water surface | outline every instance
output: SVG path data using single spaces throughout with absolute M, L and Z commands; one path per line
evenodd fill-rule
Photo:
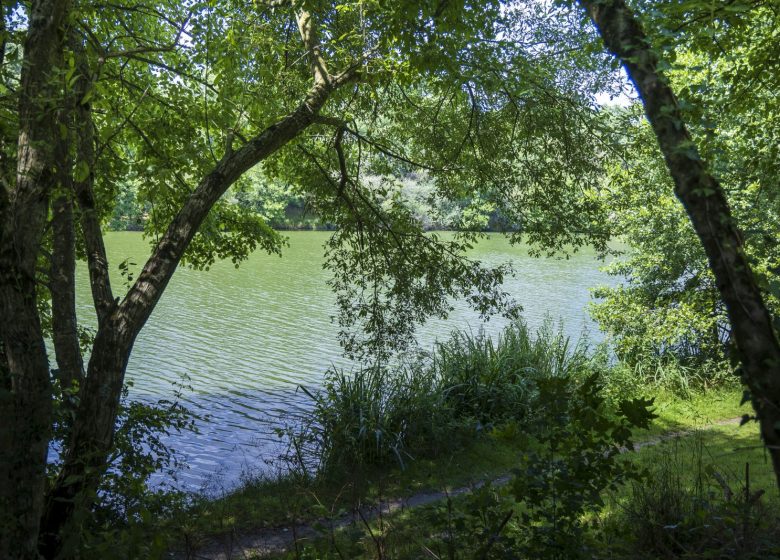
M 316 386 L 329 366 L 350 367 L 341 355 L 333 323 L 334 299 L 326 283 L 330 274 L 323 269 L 323 247 L 329 232 L 289 232 L 289 244 L 282 257 L 256 253 L 236 270 L 230 262 L 218 262 L 207 272 L 180 267 L 136 342 L 128 367 L 127 378 L 132 384 L 130 396 L 139 399 L 171 398 L 173 384 L 187 379 L 181 397 L 193 411 L 210 419 L 199 422 L 200 434 L 172 435 L 171 446 L 183 453 L 190 467 L 181 480 L 189 487 L 201 486 L 217 473 L 229 487 L 244 470 L 257 470 L 276 453 L 270 427 L 304 404 L 301 393 L 295 390 L 299 385 Z M 598 270 L 602 263 L 587 249 L 567 259 L 531 258 L 524 247 L 512 247 L 505 238 L 496 235 L 480 242 L 471 255 L 486 264 L 514 263 L 517 275 L 506 280 L 506 289 L 524 307 L 523 316 L 532 328 L 540 326 L 547 316 L 564 321 L 565 331 L 575 339 L 587 329 L 593 342 L 601 337 L 587 314 L 590 287 L 615 281 Z M 435 340 L 446 339 L 454 328 L 468 328 L 496 335 L 507 323 L 496 318 L 483 325 L 477 314 L 458 301 L 455 310 L 446 321 L 434 320 L 419 329 L 417 340 L 423 348 L 430 348 Z M 138 233 L 120 232 L 105 235 L 115 293 L 123 293 L 125 282 L 117 265 L 126 259 L 141 266 L 149 254 L 149 242 Z M 81 264 L 78 272 L 80 284 L 77 300 L 79 317 L 87 324 L 94 324 L 94 314 L 88 289 L 86 265 Z

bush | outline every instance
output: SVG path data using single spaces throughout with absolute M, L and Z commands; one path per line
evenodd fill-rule
M 512 484 L 512 494 L 522 507 L 521 520 L 527 531 L 518 546 L 531 557 L 564 559 L 575 558 L 585 555 L 583 515 L 599 510 L 604 504 L 602 497 L 606 489 L 613 490 L 630 480 L 640 480 L 644 474 L 623 451 L 633 448 L 631 437 L 633 428 L 647 428 L 654 415 L 650 410 L 652 400 L 641 399 L 623 400 L 615 411 L 607 406 L 600 375 L 597 371 L 582 379 L 565 376 L 537 379 L 538 393 L 534 401 L 536 412 L 529 426 L 532 441 L 523 455 Z
M 472 558 L 489 559 L 524 558 L 565 560 L 596 557 L 599 550 L 591 546 L 589 516 L 602 510 L 604 495 L 629 481 L 641 479 L 643 472 L 625 451 L 632 447 L 631 429 L 647 426 L 653 415 L 649 410 L 652 401 L 642 399 L 623 401 L 616 409 L 607 402 L 600 370 L 581 376 L 562 376 L 536 379 L 532 405 L 534 413 L 526 419 L 523 429 L 528 436 L 519 450 L 522 454 L 513 479 L 506 487 L 488 482 L 462 497 L 432 506 L 418 514 L 398 536 L 385 535 L 394 545 L 393 558 L 418 558 L 421 542 L 431 558 Z M 405 556 L 401 551 L 406 549 L 411 553 Z
M 111 466 L 103 478 L 96 507 L 96 518 L 98 522 L 123 523 L 133 518 L 138 521 L 143 511 L 161 517 L 184 501 L 184 494 L 175 487 L 178 471 L 184 466 L 175 450 L 166 444 L 164 437 L 174 431 L 178 432 L 195 430 L 193 414 L 178 401 L 161 400 L 151 403 L 128 400 L 126 388 L 118 416 L 113 451 L 109 461 Z M 165 474 L 165 481 L 153 486 L 151 479 L 154 474 Z
M 183 466 L 177 453 L 165 442 L 165 436 L 174 431 L 195 430 L 195 416 L 177 400 L 160 400 L 156 402 L 143 402 L 130 400 L 125 386 L 118 414 L 112 452 L 109 458 L 109 468 L 102 477 L 92 514 L 85 520 L 80 534 L 75 533 L 66 536 L 64 547 L 68 553 L 83 559 L 160 558 L 167 552 L 168 536 L 163 526 L 164 520 L 187 505 L 187 495 L 175 487 L 176 474 Z M 157 474 L 165 474 L 166 481 L 155 485 L 151 478 Z M 57 476 L 59 463 L 49 464 L 50 476 Z M 54 432 L 59 435 L 66 433 L 61 419 Z

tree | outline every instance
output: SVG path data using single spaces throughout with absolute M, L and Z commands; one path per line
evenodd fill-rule
M 736 224 L 722 186 L 703 160 L 687 129 L 678 101 L 663 71 L 660 58 L 634 14 L 623 0 L 580 0 L 596 26 L 607 48 L 621 61 L 641 96 L 647 118 L 653 130 L 675 186 L 675 194 L 685 209 L 704 249 L 718 289 L 726 307 L 731 325 L 731 332 L 740 355 L 742 379 L 751 391 L 751 398 L 761 429 L 762 437 L 772 459 L 779 487 L 780 483 L 780 346 L 772 319 L 743 247 L 743 237 Z
M 0 505 L 2 512 L 0 555 L 10 558 L 37 558 L 37 530 L 43 505 L 46 458 L 51 415 L 51 396 L 48 362 L 36 301 L 36 265 L 48 211 L 48 200 L 55 183 L 55 155 L 52 140 L 57 134 L 57 95 L 53 77 L 64 40 L 62 29 L 68 10 L 67 2 L 35 2 L 29 12 L 29 28 L 25 42 L 18 100 L 18 139 L 14 151 L 4 138 L 4 187 L 0 195 L 2 226 L 0 230 L 0 314 L 2 318 L 2 359 L 0 363 L 0 417 L 4 420 L 0 435 Z
M 776 146 L 780 132 L 777 119 L 770 117 L 778 108 L 774 74 L 758 70 L 771 65 L 778 54 L 773 39 L 779 16 L 762 4 L 743 11 L 738 5 L 715 8 L 688 3 L 648 13 L 652 41 L 668 52 L 669 67 L 667 75 L 680 100 L 680 107 L 704 160 L 710 162 L 726 193 L 738 224 L 742 226 L 745 250 L 771 312 L 777 314 L 777 279 L 779 217 Z M 648 122 L 641 116 L 641 103 L 628 108 L 612 110 L 626 132 L 624 160 L 611 163 L 607 172 L 611 188 L 605 191 L 605 203 L 614 213 L 615 228 L 632 248 L 625 258 L 610 265 L 610 271 L 625 278 L 621 287 L 599 289 L 596 295 L 605 299 L 592 310 L 601 327 L 614 337 L 620 358 L 628 362 L 649 361 L 674 362 L 695 367 L 695 374 L 726 373 L 731 344 L 728 317 L 702 247 L 686 213 L 674 195 L 673 184 Z
M 3 189 L 0 296 L 2 303 L 2 426 L 0 465 L 3 516 L 0 555 L 10 558 L 38 558 L 38 524 L 42 524 L 44 554 L 53 557 L 61 551 L 60 530 L 71 522 L 74 513 L 87 507 L 110 448 L 125 368 L 135 337 L 145 323 L 202 222 L 227 188 L 245 171 L 280 148 L 313 123 L 331 94 L 354 80 L 365 61 L 363 54 L 335 74 L 328 70 L 311 13 L 299 6 L 294 17 L 310 63 L 312 82 L 296 107 L 260 130 L 235 151 L 229 144 L 222 156 L 181 205 L 136 282 L 122 301 L 113 297 L 95 202 L 95 143 L 91 105 L 95 72 L 76 24 L 79 14 L 66 2 L 40 1 L 31 3 L 21 71 L 15 181 L 8 181 Z M 78 382 L 78 397 L 60 476 L 50 490 L 44 507 L 45 462 L 52 419 L 52 396 L 47 355 L 36 302 L 36 266 L 46 228 L 49 201 L 57 202 L 52 221 L 63 228 L 55 237 L 55 253 L 64 281 L 51 287 L 55 346 L 62 379 Z M 72 284 L 74 259 L 72 199 L 77 201 L 99 323 L 86 372 L 82 372 L 78 359 L 68 361 L 65 356 L 77 346 L 73 324 Z M 112 53 L 99 40 L 89 46 L 102 50 L 93 60 L 98 66 L 111 58 L 130 59 L 159 51 L 176 51 L 187 19 L 183 19 L 172 44 L 165 46 L 135 36 L 136 48 Z M 57 139 L 73 143 L 61 148 Z M 68 88 L 60 88 L 63 74 Z
M 414 320 L 448 312 L 450 295 L 467 295 L 483 312 L 512 308 L 499 288 L 504 269 L 486 270 L 462 256 L 470 238 L 449 242 L 426 237 L 401 203 L 382 208 L 382 195 L 358 181 L 360 161 L 346 159 L 367 146 L 393 153 L 344 119 L 322 114 L 326 103 L 338 106 L 338 114 L 375 112 L 382 82 L 408 63 L 398 55 L 441 35 L 451 52 L 468 47 L 468 37 L 477 37 L 494 14 L 475 11 L 469 29 L 445 6 L 401 3 L 393 11 L 374 1 L 358 5 L 325 2 L 197 3 L 167 2 L 126 6 L 36 0 L 14 25 L 14 36 L 25 36 L 18 89 L 13 66 L 3 65 L 7 97 L 20 106 L 3 137 L 5 171 L 15 166 L 14 179 L 6 171 L 0 217 L 1 386 L 0 467 L 0 555 L 15 559 L 74 555 L 63 537 L 78 540 L 79 526 L 89 508 L 110 451 L 127 362 L 135 340 L 180 262 L 206 268 L 216 258 L 231 258 L 237 263 L 256 247 L 278 252 L 281 239 L 258 217 L 228 204 L 221 196 L 250 168 L 267 160 L 269 172 L 295 176 L 315 194 L 323 215 L 337 217 L 342 228 L 330 246 L 334 268 L 356 268 L 358 274 L 336 276 L 333 284 L 342 289 L 343 327 L 359 323 L 369 332 L 377 357 L 407 339 Z M 150 231 L 159 233 L 151 255 L 125 297 L 114 297 L 100 223 L 109 214 L 116 176 L 144 179 L 144 193 L 152 204 Z M 53 388 L 44 341 L 47 297 L 51 298 L 51 325 L 58 370 L 56 381 L 76 396 L 65 404 L 67 429 L 61 470 L 45 493 L 46 452 L 51 437 Z M 82 365 L 73 299 L 76 250 L 86 256 L 98 325 L 86 367 Z M 415 58 L 405 74 L 410 81 L 415 67 L 430 71 L 439 61 L 426 55 Z M 466 94 L 456 86 L 453 107 L 461 107 Z M 315 127 L 318 133 L 304 139 L 307 129 Z M 239 41 L 236 31 L 248 29 L 249 33 Z
M 483 314 L 517 312 L 500 285 L 507 268 L 486 269 L 464 255 L 479 235 L 469 230 L 448 241 L 425 233 L 403 196 L 365 178 L 384 174 L 389 168 L 426 171 L 435 183 L 435 196 L 449 202 L 470 198 L 513 219 L 506 228 L 552 250 L 591 242 L 603 247 L 610 233 L 599 197 L 604 162 L 615 146 L 591 99 L 606 78 L 600 62 L 589 61 L 588 40 L 559 7 L 535 5 L 500 7 L 498 2 L 268 0 L 256 2 L 139 2 L 125 5 L 35 0 L 19 19 L 5 13 L 8 33 L 22 66 L 4 60 L 3 162 L 6 179 L 0 202 L 0 305 L 0 391 L 0 444 L 1 554 L 14 559 L 74 555 L 66 536 L 77 541 L 111 449 L 126 366 L 135 340 L 180 264 L 206 268 L 220 257 L 238 264 L 257 248 L 279 253 L 283 241 L 253 209 L 238 204 L 227 191 L 258 163 L 267 180 L 296 185 L 322 219 L 339 226 L 326 249 L 339 305 L 339 325 L 347 354 L 382 361 L 411 340 L 414 326 L 431 316 L 446 316 L 455 297 L 465 298 Z M 146 226 L 153 252 L 124 297 L 118 297 L 110 283 L 101 227 L 110 214 L 120 185 L 138 185 L 138 200 L 150 209 Z M 86 257 L 98 326 L 85 367 L 73 301 L 76 255 Z M 46 453 L 54 420 L 65 425 L 63 466 L 44 493 Z M 60 403 L 64 416 L 53 418 L 53 387 L 43 339 L 51 331 L 58 369 L 54 383 L 74 396 Z

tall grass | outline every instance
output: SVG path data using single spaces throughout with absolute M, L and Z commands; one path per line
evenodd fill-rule
M 525 324 L 517 323 L 510 326 L 495 341 L 482 335 L 475 336 L 469 333 L 455 333 L 449 341 L 437 345 L 433 354 L 431 369 L 438 383 L 438 388 L 458 418 L 475 420 L 481 424 L 489 425 L 512 419 L 523 419 L 528 413 L 532 400 L 536 379 L 572 375 L 587 367 L 590 361 L 584 344 L 580 343 L 573 346 L 561 330 L 555 331 L 547 321 L 533 337 Z
M 678 440 L 666 445 L 665 452 L 654 454 L 648 477 L 641 483 L 634 484 L 627 501 L 622 504 L 618 522 L 623 526 L 616 531 L 625 536 L 630 549 L 643 551 L 642 555 L 631 556 L 639 558 L 777 558 L 780 551 L 780 525 L 772 504 L 762 488 L 751 488 L 751 463 L 743 463 L 744 470 L 736 469 L 720 454 L 712 455 L 703 439 L 703 431 L 686 440 Z M 752 466 L 760 471 L 768 467 L 760 462 Z
M 328 371 L 322 389 L 315 391 L 302 389 L 311 400 L 311 408 L 286 433 L 289 443 L 288 459 L 293 469 L 307 476 L 331 473 L 368 465 L 383 465 L 393 461 L 402 466 L 412 457 L 436 454 L 443 449 L 450 449 L 481 430 L 510 421 L 522 421 L 533 408 L 535 379 L 577 375 L 591 367 L 591 361 L 584 343 L 572 344 L 559 328 L 557 332 L 548 322 L 533 335 L 523 322 L 511 324 L 495 341 L 483 334 L 455 333 L 450 340 L 437 344 L 429 357 L 408 361 L 394 368 L 380 367 L 365 368 L 349 373 L 339 370 Z
M 302 388 L 312 402 L 312 408 L 301 417 L 298 427 L 288 433 L 293 466 L 308 476 L 314 474 L 365 465 L 381 464 L 393 459 L 403 466 L 412 453 L 430 451 L 429 447 L 440 439 L 439 433 L 448 429 L 452 417 L 436 385 L 436 380 L 429 369 L 405 367 L 394 371 L 378 367 L 359 369 L 351 374 L 338 369 L 328 372 L 322 389 L 315 392 Z

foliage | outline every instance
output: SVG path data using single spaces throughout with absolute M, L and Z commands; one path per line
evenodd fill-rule
M 525 324 L 517 323 L 505 329 L 495 341 L 483 335 L 476 336 L 463 332 L 456 332 L 449 341 L 437 344 L 432 356 L 432 364 L 447 402 L 457 416 L 475 422 L 480 428 L 487 429 L 508 421 L 522 421 L 534 413 L 535 380 L 579 375 L 593 365 L 583 339 L 573 346 L 560 328 L 556 331 L 548 319 L 533 336 Z
M 603 393 L 603 371 L 591 371 L 583 367 L 571 371 L 547 369 L 527 382 L 533 389 L 526 392 L 527 410 L 523 418 L 504 423 L 489 432 L 497 438 L 511 438 L 521 462 L 514 470 L 514 476 L 506 487 L 484 484 L 456 502 L 450 499 L 421 514 L 426 533 L 420 545 L 440 558 L 565 558 L 588 557 L 596 551 L 588 549 L 586 535 L 590 529 L 586 516 L 603 510 L 605 496 L 629 481 L 644 480 L 644 471 L 625 450 L 633 448 L 632 429 L 647 429 L 654 415 L 650 410 L 653 401 L 639 398 L 621 401 L 616 408 L 610 406 Z M 343 535 L 338 545 L 332 532 L 323 534 L 330 544 L 317 553 L 343 554 L 345 550 L 376 549 L 376 556 L 384 558 L 390 545 L 405 549 L 403 534 L 393 538 L 391 523 L 385 526 L 380 518 L 379 526 Z M 363 444 L 368 447 L 381 444 L 367 426 L 344 426 L 364 436 Z M 353 476 L 364 467 L 358 456 L 342 459 L 341 470 L 349 464 Z M 459 423 L 440 427 L 451 448 Z M 433 423 L 440 422 L 441 414 L 434 406 L 426 409 Z M 355 448 L 357 437 L 345 443 L 350 453 L 366 452 Z M 544 344 L 538 341 L 535 354 L 545 356 Z M 343 442 L 343 433 L 333 435 L 333 441 Z M 414 415 L 409 423 L 425 421 Z M 365 418 L 368 414 L 354 413 L 355 417 Z M 515 326 L 514 331 L 521 336 L 523 331 Z M 473 344 L 468 351 L 479 352 Z M 388 449 L 384 456 L 392 458 Z M 447 344 L 457 344 L 456 338 Z
M 387 190 L 388 195 L 384 201 L 385 209 L 398 197 L 408 209 L 422 229 L 426 231 L 464 229 L 479 231 L 495 231 L 504 228 L 502 219 L 497 213 L 495 205 L 478 197 L 471 199 L 450 200 L 437 196 L 436 183 L 428 173 L 423 171 L 404 172 L 399 176 L 367 176 L 365 180 L 373 191 Z M 308 196 L 297 186 L 267 179 L 258 171 L 253 171 L 234 189 L 232 197 L 236 204 L 258 214 L 272 227 L 279 230 L 298 229 L 334 229 L 334 225 L 315 214 Z
M 512 493 L 522 508 L 520 515 L 521 522 L 528 532 L 520 547 L 533 558 L 566 558 L 585 557 L 587 553 L 583 545 L 583 514 L 599 510 L 603 505 L 604 491 L 612 491 L 629 480 L 642 480 L 642 471 L 622 452 L 633 448 L 632 429 L 649 427 L 649 422 L 656 416 L 649 410 L 654 401 L 641 398 L 621 401 L 616 411 L 607 410 L 602 392 L 603 383 L 596 372 L 578 381 L 566 376 L 537 379 L 538 394 L 535 400 L 535 415 L 529 429 L 534 444 L 524 452 L 512 483 Z
M 777 13 L 761 3 L 736 2 L 719 6 L 696 2 L 679 4 L 665 3 L 644 13 L 659 48 L 665 49 L 672 64 L 668 71 L 673 87 L 680 95 L 682 109 L 703 159 L 709 162 L 727 192 L 737 222 L 742 225 L 746 251 L 772 311 L 778 309 L 777 269 L 780 262 L 776 242 L 780 234 L 777 144 L 780 133 L 774 114 L 777 110 L 776 75 L 763 70 L 777 62 Z M 624 259 L 609 265 L 608 272 L 627 278 L 623 286 L 613 289 L 599 288 L 594 295 L 605 300 L 593 307 L 594 317 L 613 338 L 619 356 L 630 364 L 657 361 L 660 368 L 674 360 L 697 368 L 703 364 L 716 376 L 729 367 L 724 364 L 730 354 L 730 331 L 725 310 L 706 259 L 685 213 L 674 198 L 671 180 L 637 105 L 613 116 L 628 133 L 624 161 L 611 163 L 606 172 L 611 188 L 601 192 L 613 213 L 615 229 L 630 246 Z
M 416 324 L 450 313 L 453 298 L 464 298 L 485 317 L 498 312 L 516 319 L 518 310 L 500 285 L 509 267 L 487 268 L 465 256 L 489 223 L 532 241 L 535 251 L 574 250 L 588 242 L 605 252 L 610 235 L 620 230 L 640 252 L 612 270 L 630 277 L 627 289 L 597 292 L 608 299 L 596 315 L 616 338 L 618 355 L 630 364 L 682 359 L 684 366 L 724 362 L 730 335 L 708 266 L 684 217 L 665 193 L 671 192 L 660 159 L 645 148 L 653 144 L 630 110 L 617 121 L 593 105 L 594 92 L 615 84 L 576 13 L 559 3 L 327 1 L 261 2 L 163 2 L 146 5 L 74 3 L 63 19 L 64 40 L 54 45 L 34 75 L 49 78 L 43 101 L 19 96 L 25 37 L 35 18 L 25 2 L 3 10 L 0 108 L 2 155 L 2 253 L 12 265 L 19 246 L 40 259 L 39 284 L 50 282 L 46 219 L 27 227 L 26 204 L 43 216 L 68 184 L 89 182 L 85 197 L 66 196 L 80 218 L 98 217 L 90 241 L 99 246 L 99 224 L 123 227 L 140 221 L 160 250 L 145 269 L 150 285 L 134 284 L 141 296 L 107 302 L 110 322 L 96 302 L 104 344 L 92 356 L 114 356 L 116 364 L 89 373 L 97 390 L 89 395 L 110 429 L 132 343 L 166 286 L 179 261 L 206 270 L 219 258 L 238 264 L 258 248 L 279 254 L 285 242 L 271 227 L 288 196 L 337 230 L 326 248 L 344 351 L 374 365 L 353 378 L 334 373 L 302 440 L 329 466 L 402 459 L 412 448 L 433 449 L 442 436 L 426 427 L 423 411 L 435 408 L 445 424 L 481 427 L 529 418 L 532 399 L 569 390 L 545 388 L 540 380 L 566 379 L 567 344 L 530 352 L 527 363 L 515 363 L 516 355 L 478 340 L 464 355 L 443 345 L 429 370 L 388 373 L 388 359 L 411 344 Z M 739 221 L 748 224 L 747 248 L 772 305 L 778 305 L 776 79 L 765 82 L 760 68 L 777 58 L 776 13 L 762 3 L 710 7 L 706 26 L 693 26 L 709 9 L 702 1 L 647 10 L 668 49 L 674 48 L 668 20 L 685 15 L 684 45 L 671 76 L 685 86 L 686 115 L 702 125 L 693 132 L 733 197 Z M 117 442 L 126 448 L 117 456 L 121 476 L 107 475 L 108 491 L 133 496 L 145 489 L 150 472 L 169 461 L 157 431 L 186 426 L 185 414 L 175 406 L 163 412 L 139 406 L 126 408 Z M 232 155 L 276 133 L 280 117 L 306 102 L 321 52 L 334 72 L 360 69 L 348 87 L 333 88 L 327 107 L 308 127 L 283 135 L 252 161 L 263 181 L 238 180 L 230 193 Z M 14 403 L 42 402 L 41 424 L 50 425 L 49 404 L 68 404 L 73 387 L 50 392 L 43 338 L 48 304 L 35 300 L 35 286 L 22 294 L 9 264 L 3 300 L 33 309 L 26 333 L 39 351 L 41 367 L 12 372 L 5 355 L 16 331 L 2 323 L 3 379 L 35 379 L 36 394 L 13 393 Z M 52 157 L 36 166 L 56 178 L 18 193 L 17 137 L 29 101 L 31 109 L 52 132 Z M 427 234 L 423 207 L 432 208 L 463 231 L 451 242 Z M 298 43 L 295 11 L 309 9 L 322 44 Z M 7 433 L 30 457 L 48 434 Z M 407 178 L 426 171 L 424 193 L 409 192 L 385 177 Z M 143 507 L 132 498 L 105 506 L 112 516 Z M 182 210 L 187 202 L 203 215 L 190 221 Z M 634 136 L 622 141 L 616 133 L 627 121 Z M 86 226 L 77 239 L 79 255 L 85 255 Z M 598 409 L 596 394 L 576 397 Z M 94 270 L 106 259 L 90 250 Z M 723 106 L 720 130 L 710 125 Z M 84 139 L 93 161 L 76 147 Z M 17 516 L 37 522 L 38 510 Z M 74 455 L 78 468 L 88 462 Z
M 133 384 L 126 384 L 123 388 L 107 472 L 102 478 L 90 523 L 92 528 L 103 526 L 103 534 L 111 528 L 127 529 L 127 525 L 146 523 L 153 517 L 164 517 L 183 504 L 186 499 L 185 493 L 177 487 L 177 476 L 186 466 L 181 457 L 166 441 L 169 435 L 186 431 L 197 432 L 196 415 L 181 402 L 182 392 L 187 389 L 186 378 L 177 383 L 172 383 L 173 399 L 162 398 L 156 401 L 130 399 L 129 393 Z M 64 446 L 73 419 L 73 409 L 79 402 L 79 386 L 65 387 L 61 385 L 57 370 L 53 370 L 55 405 L 52 448 L 59 452 Z M 88 348 L 94 340 L 94 332 L 82 326 L 80 334 L 83 346 Z M 56 477 L 62 458 L 58 456 L 47 465 L 50 478 Z M 44 318 L 50 317 L 50 311 L 44 308 L 41 312 Z M 46 324 L 44 333 L 50 334 L 51 326 Z M 93 540 L 92 545 L 97 546 L 99 540 Z
M 305 194 L 294 186 L 265 178 L 258 170 L 252 170 L 233 190 L 232 197 L 238 206 L 256 213 L 272 227 L 276 229 L 310 229 L 327 227 L 327 224 L 322 223 L 316 215 L 312 215 L 308 210 Z
M 615 261 L 606 267 L 609 273 L 627 279 L 617 288 L 597 288 L 593 296 L 604 300 L 590 307 L 592 314 L 602 329 L 612 336 L 618 358 L 630 365 L 675 359 L 699 365 L 708 361 L 724 361 L 729 335 L 724 308 L 706 262 L 706 258 L 684 213 L 676 201 L 662 160 L 651 150 L 653 141 L 648 127 L 642 125 L 629 154 L 638 159 L 634 166 L 626 169 L 615 163 L 609 177 L 616 190 L 607 204 L 617 209 L 616 222 L 630 248 L 625 259 Z
M 450 296 L 464 296 L 484 313 L 510 310 L 498 285 L 507 269 L 485 270 L 462 256 L 474 239 L 465 237 L 454 243 L 423 242 L 419 232 L 438 225 L 470 230 L 499 229 L 525 233 L 541 246 L 606 242 L 599 206 L 594 204 L 603 155 L 589 140 L 596 134 L 601 142 L 610 142 L 582 84 L 606 81 L 597 63 L 579 71 L 568 53 L 556 68 L 537 48 L 556 37 L 577 43 L 590 41 L 558 7 L 504 14 L 499 2 L 435 6 L 431 3 L 402 7 L 370 2 L 312 2 L 332 69 L 342 68 L 362 59 L 361 76 L 353 91 L 334 91 L 323 120 L 241 178 L 215 205 L 184 254 L 185 263 L 207 269 L 218 257 L 238 264 L 254 250 L 281 251 L 284 242 L 269 227 L 338 227 L 328 253 L 338 299 L 343 341 L 348 352 L 379 356 L 407 345 L 414 325 L 428 317 L 446 315 Z M 187 48 L 160 49 L 142 56 L 107 57 L 91 98 L 97 126 L 103 142 L 95 177 L 100 211 L 119 227 L 142 208 L 143 226 L 150 238 L 159 239 L 197 182 L 218 161 L 295 104 L 310 82 L 310 66 L 290 39 L 297 33 L 289 6 L 195 3 L 186 15 L 176 4 L 164 3 L 154 11 L 165 24 L 155 30 L 157 43 L 176 42 L 180 20 L 187 19 Z M 144 38 L 147 13 L 111 8 L 111 16 L 85 8 L 81 16 L 97 29 L 86 54 L 101 55 L 94 39 L 110 34 L 112 17 L 129 30 L 114 46 L 132 52 Z M 514 40 L 527 20 L 550 27 L 528 44 Z M 528 156 L 518 165 L 517 154 L 538 150 L 540 155 Z M 553 157 L 552 145 L 560 147 L 562 155 Z
M 565 379 L 582 375 L 593 366 L 583 343 L 572 347 L 560 330 L 556 334 L 548 323 L 533 336 L 525 324 L 517 322 L 509 326 L 495 342 L 486 336 L 455 333 L 449 341 L 438 344 L 429 358 L 411 358 L 395 366 L 376 366 L 349 373 L 333 370 L 329 372 L 320 391 L 303 389 L 311 401 L 311 409 L 299 420 L 299 424 L 280 431 L 280 435 L 288 438 L 289 446 L 288 458 L 297 470 L 308 475 L 340 473 L 343 469 L 379 465 L 398 464 L 403 467 L 411 459 L 434 455 L 442 449 L 451 449 L 467 437 L 499 431 L 506 425 L 524 425 L 538 407 L 536 381 L 544 379 Z
M 308 475 L 338 473 L 345 469 L 357 469 L 372 465 L 394 463 L 404 464 L 414 454 L 428 452 L 453 434 L 452 417 L 436 388 L 435 379 L 428 370 L 405 368 L 392 372 L 377 366 L 348 373 L 332 369 L 326 376 L 322 389 L 313 392 L 302 388 L 311 401 L 312 410 L 304 415 L 302 426 L 292 428 L 284 434 L 290 437 L 290 458 L 296 469 Z
M 750 445 L 758 429 L 728 425 L 697 430 L 645 446 L 637 452 L 623 455 L 648 474 L 641 482 L 630 481 L 615 491 L 604 491 L 606 506 L 583 516 L 584 549 L 573 553 L 571 558 L 582 552 L 589 558 L 642 559 L 693 558 L 746 559 L 777 558 L 778 519 L 773 513 L 777 504 L 772 468 L 764 459 L 761 448 Z M 521 546 L 529 530 L 517 522 L 522 512 L 506 487 L 489 483 L 458 496 L 453 493 L 430 505 L 405 509 L 379 519 L 358 522 L 343 529 L 322 526 L 318 540 L 301 539 L 287 553 L 272 557 L 289 559 L 306 558 L 335 559 L 345 557 L 366 559 L 391 558 L 402 560 L 433 557 L 450 560 L 481 558 L 491 559 L 554 557 L 555 550 L 546 551 L 540 556 L 528 554 Z M 335 522 L 339 519 L 338 508 L 332 508 L 324 518 Z M 699 423 L 697 414 L 686 418 L 689 428 Z
M 704 440 L 702 431 L 689 437 L 690 443 L 676 441 L 665 445 L 666 449 L 656 455 L 649 467 L 649 476 L 641 483 L 634 483 L 628 496 L 613 520 L 605 528 L 623 537 L 626 549 L 641 551 L 642 558 L 769 558 L 780 553 L 777 547 L 778 526 L 764 490 L 751 476 L 751 462 L 738 463 L 742 470 L 735 473 L 715 456 Z
M 509 318 L 518 317 L 519 309 L 502 285 L 504 276 L 512 272 L 509 264 L 489 268 L 465 256 L 475 241 L 475 235 L 459 234 L 450 240 L 441 239 L 436 233 L 425 233 L 407 208 L 398 199 L 391 199 L 388 208 L 368 210 L 376 214 L 376 221 L 366 222 L 358 216 L 346 216 L 340 221 L 341 227 L 327 242 L 325 267 L 332 271 L 334 277 L 328 282 L 337 295 L 339 334 L 341 343 L 347 356 L 368 361 L 384 362 L 392 355 L 408 348 L 414 341 L 414 328 L 430 317 L 446 318 L 456 298 L 464 300 L 479 313 L 482 320 L 497 313 Z
M 186 466 L 179 454 L 166 440 L 173 432 L 196 431 L 195 416 L 179 400 L 178 388 L 174 400 L 163 399 L 153 402 L 131 400 L 125 386 L 118 416 L 113 445 L 106 474 L 102 477 L 95 504 L 79 535 L 69 535 L 65 545 L 87 559 L 154 558 L 162 557 L 169 548 L 169 540 L 161 523 L 176 512 L 183 510 L 191 497 L 177 486 L 178 475 Z M 56 427 L 55 434 L 61 438 L 68 436 L 61 420 Z M 51 476 L 56 476 L 59 465 L 59 459 L 48 465 Z M 61 448 L 62 442 L 54 440 L 54 448 Z
M 133 185 L 126 184 L 118 186 L 112 213 L 107 224 L 107 228 L 114 231 L 143 231 L 145 222 L 148 218 L 148 212 L 150 208 L 146 205 L 141 204 L 138 198 L 138 189 Z
M 161 399 L 153 403 L 127 399 L 129 389 L 125 388 L 123 400 L 117 420 L 114 443 L 114 450 L 109 459 L 110 468 L 102 480 L 102 485 L 99 490 L 100 498 L 96 506 L 97 522 L 138 520 L 139 516 L 165 516 L 185 497 L 177 486 L 177 475 L 186 465 L 176 451 L 168 445 L 165 438 L 175 432 L 196 431 L 194 415 L 178 400 Z

